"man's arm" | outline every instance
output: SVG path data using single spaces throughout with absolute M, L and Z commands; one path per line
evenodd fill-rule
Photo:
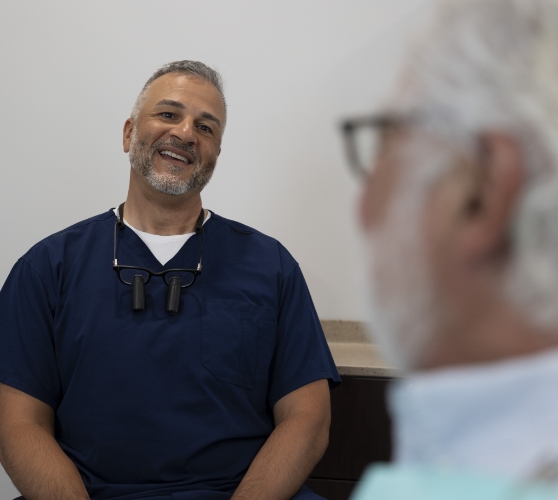
M 273 409 L 276 427 L 254 459 L 247 473 L 234 494 L 231 500 L 288 500 L 298 491 L 326 450 L 329 438 L 329 429 L 331 417 L 328 381 L 322 379 L 302 387 L 286 395 L 276 403 Z
M 50 406 L 14 388 L 0 383 L 0 462 L 18 489 L 27 500 L 90 500 L 78 470 L 73 463 L 60 447 L 54 437 L 54 411 Z

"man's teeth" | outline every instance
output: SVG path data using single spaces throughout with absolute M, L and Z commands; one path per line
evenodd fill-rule
M 185 157 L 179 155 L 170 151 L 161 151 L 160 154 L 163 155 L 167 155 L 174 158 L 182 161 L 186 163 L 189 163 L 188 159 Z

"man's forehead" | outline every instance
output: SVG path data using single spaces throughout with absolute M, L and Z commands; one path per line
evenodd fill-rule
M 219 112 L 223 118 L 224 114 L 224 107 L 221 95 L 213 84 L 194 75 L 189 75 L 178 73 L 168 73 L 154 80 L 148 88 L 146 93 L 145 104 L 152 106 L 163 100 L 171 100 L 180 102 L 186 106 L 194 99 L 201 105 L 211 107 L 213 112 Z

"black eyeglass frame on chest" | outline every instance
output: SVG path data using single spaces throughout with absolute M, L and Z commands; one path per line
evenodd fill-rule
M 196 234 L 201 234 L 200 254 L 198 264 L 196 269 L 183 268 L 177 268 L 166 270 L 159 272 L 155 272 L 143 267 L 118 264 L 117 255 L 117 229 L 124 229 L 123 212 L 124 202 L 118 207 L 117 214 L 117 220 L 114 226 L 114 246 L 113 269 L 117 274 L 119 281 L 125 285 L 132 287 L 132 309 L 135 311 L 140 311 L 145 309 L 144 287 L 150 281 L 152 277 L 161 277 L 169 289 L 167 297 L 167 312 L 178 312 L 178 303 L 180 290 L 192 286 L 195 282 L 197 278 L 202 272 L 202 263 L 204 243 L 204 230 L 203 225 L 205 213 L 203 207 L 196 222 L 195 230 Z M 125 279 L 122 275 L 123 271 L 129 272 L 138 271 L 131 281 Z M 191 280 L 183 283 L 183 276 L 189 276 Z M 141 274 L 143 273 L 147 274 L 147 279 Z

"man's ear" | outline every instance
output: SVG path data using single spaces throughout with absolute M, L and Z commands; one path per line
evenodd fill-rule
M 479 139 L 480 149 L 472 164 L 474 180 L 464 200 L 460 247 L 465 261 L 474 264 L 499 256 L 507 247 L 510 222 L 524 183 L 525 171 L 524 159 L 518 141 L 507 133 L 484 133 Z
M 135 122 L 133 118 L 129 118 L 125 121 L 123 131 L 123 149 L 125 153 L 128 153 L 130 148 L 131 137 Z

